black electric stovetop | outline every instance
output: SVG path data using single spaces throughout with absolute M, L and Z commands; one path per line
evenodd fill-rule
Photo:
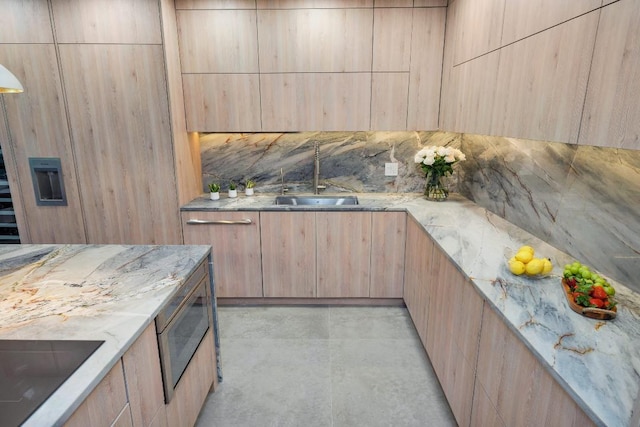
M 101 345 L 105 341 L 29 340 L 0 340 L 0 426 L 17 426 L 22 423 Z

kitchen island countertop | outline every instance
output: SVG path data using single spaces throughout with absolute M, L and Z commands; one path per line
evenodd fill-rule
M 572 262 L 573 258 L 505 220 L 459 195 L 453 195 L 445 202 L 429 202 L 419 194 L 373 193 L 340 193 L 358 196 L 360 205 L 333 207 L 301 206 L 275 206 L 274 201 L 276 194 L 265 194 L 212 201 L 204 195 L 183 206 L 181 210 L 192 218 L 198 215 L 195 211 L 354 211 L 406 211 L 418 221 L 462 272 L 468 276 L 478 292 L 531 351 L 548 371 L 598 425 L 617 426 L 629 426 L 635 401 L 640 398 L 640 295 L 622 284 L 611 281 L 617 290 L 618 314 L 613 321 L 599 321 L 581 316 L 569 308 L 560 283 L 563 265 Z M 533 246 L 539 255 L 553 259 L 554 269 L 550 278 L 535 280 L 513 276 L 506 265 L 506 250 L 515 250 L 525 244 Z
M 62 425 L 155 318 L 162 307 L 202 261 L 209 256 L 210 246 L 134 246 L 112 245 L 0 245 L 0 339 L 69 340 L 102 340 L 106 341 L 25 421 L 24 426 Z

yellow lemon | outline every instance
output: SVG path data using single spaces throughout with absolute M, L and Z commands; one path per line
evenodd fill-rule
M 522 251 L 519 251 L 515 256 L 516 260 L 520 261 L 525 264 L 529 263 L 533 258 L 533 254 L 530 252 L 526 250 Z
M 521 247 L 518 249 L 518 252 L 525 251 L 529 251 L 533 256 L 535 253 L 535 252 L 533 248 L 530 246 L 526 245 Z
M 508 260 L 508 264 L 510 264 L 515 261 L 516 261 L 516 259 L 514 255 L 513 257 L 512 257 Z
M 509 263 L 510 270 L 512 274 L 516 275 L 520 275 L 524 273 L 526 268 L 524 263 L 520 261 L 516 260 L 514 261 Z
M 526 274 L 531 276 L 540 274 L 543 270 L 544 266 L 543 260 L 536 258 L 535 258 L 526 263 L 525 270 Z
M 548 274 L 552 271 L 553 267 L 553 266 L 552 262 L 548 259 L 544 258 L 546 259 L 543 259 L 543 265 L 542 274 Z

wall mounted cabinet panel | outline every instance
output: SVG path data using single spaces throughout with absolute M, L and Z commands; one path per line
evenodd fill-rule
M 374 10 L 373 47 L 373 71 L 409 71 L 409 67 L 411 58 L 411 46 L 413 10 L 404 8 L 382 8 Z
M 365 130 L 369 129 L 371 86 L 371 73 L 296 73 L 294 74 L 261 74 L 260 81 L 263 131 L 300 131 Z
M 315 212 L 264 212 L 260 213 L 264 297 L 290 297 L 311 298 L 316 296 L 316 227 Z
M 407 213 L 403 212 L 373 212 L 372 217 L 371 258 L 371 277 L 369 297 L 374 298 L 403 298 L 404 274 Z
M 53 33 L 48 6 L 48 2 L 37 0 L 24 0 L 22 1 L 6 1 L 2 2 L 2 11 L 0 14 L 0 43 L 53 43 Z M 3 59 L 1 63 L 6 66 Z
M 640 146 L 640 84 L 640 44 L 640 9 L 637 2 L 630 0 L 623 0 L 602 9 L 589 81 L 579 140 L 580 144 L 596 145 L 639 150 Z
M 501 49 L 498 76 L 498 86 L 493 107 L 491 134 L 496 135 L 524 137 L 539 140 L 576 143 L 579 129 L 597 26 L 598 13 L 590 13 Z
M 56 35 L 58 43 L 119 43 L 158 44 L 162 43 L 160 27 L 160 13 L 158 0 L 110 0 L 106 8 L 106 3 L 98 1 L 74 0 L 57 1 L 53 0 L 52 4 Z
M 600 7 L 602 0 L 567 1 L 547 0 L 530 0 L 524 1 L 506 1 L 504 12 L 504 26 L 502 32 L 502 38 L 501 45 L 503 46 L 554 26 Z
M 175 183 L 174 167 L 162 47 L 149 45 L 60 45 L 60 54 L 69 108 L 69 118 L 77 161 L 78 179 L 84 211 L 88 243 L 182 243 Z
M 409 8 L 413 7 L 413 0 L 374 0 L 374 8 Z
M 314 9 L 331 8 L 329 9 L 342 8 L 372 8 L 374 0 L 307 0 L 303 1 L 297 0 L 257 0 L 257 9 L 300 9 L 305 8 Z
M 180 9 L 256 9 L 256 0 L 175 0 L 175 8 L 179 10 Z
M 1 62 L 15 73 L 25 88 L 24 93 L 3 96 L 6 109 L 9 127 L 0 126 L 0 135 L 8 174 L 11 179 L 11 185 L 22 243 L 86 243 L 76 173 L 63 99 L 61 82 L 55 50 L 53 44 L 1 44 L 0 49 Z M 54 206 L 38 207 L 36 203 L 28 160 L 31 157 L 55 157 L 60 158 L 68 206 Z
M 458 11 L 456 31 L 453 37 L 454 61 L 456 65 L 484 54 L 501 46 L 501 40 L 504 10 L 505 0 L 456 0 L 456 7 Z
M 299 9 L 295 10 L 258 10 L 258 30 L 260 37 L 260 69 L 261 73 L 284 72 L 347 72 L 370 71 L 372 58 L 372 35 L 373 9 Z
M 256 12 L 249 10 L 178 10 L 177 17 L 180 45 L 180 56 L 183 73 L 258 73 L 258 39 L 256 25 Z
M 409 77 L 409 73 L 372 73 L 371 116 L 371 123 L 370 128 L 380 131 L 385 130 L 395 130 L 406 129 L 408 95 Z
M 371 212 L 316 212 L 317 236 L 317 296 L 321 298 L 332 298 L 369 297 L 371 242 Z
M 260 99 L 259 78 L 257 74 L 184 74 L 183 78 L 187 123 L 187 131 L 232 132 L 237 131 L 244 132 L 262 130 L 260 115 Z M 272 108 L 279 112 L 283 107 L 279 105 L 273 105 Z
M 407 126 L 407 130 L 429 130 L 438 129 L 438 123 L 442 70 L 446 13 L 446 8 L 435 8 L 433 9 L 413 9 L 413 17 L 410 74 Z

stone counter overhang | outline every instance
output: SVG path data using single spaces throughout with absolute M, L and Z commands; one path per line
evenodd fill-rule
M 154 319 L 160 310 L 201 262 L 209 256 L 210 246 L 133 246 L 111 245 L 0 245 L 0 339 L 85 340 L 101 340 L 105 341 L 27 420 L 22 426 L 62 425 L 71 415 Z
M 427 201 L 418 194 L 372 193 L 361 194 L 349 193 L 358 196 L 360 204 L 355 206 L 328 207 L 306 206 L 274 206 L 275 193 L 212 201 L 203 196 L 182 207 L 182 211 L 363 211 L 406 211 L 420 223 L 438 245 L 471 281 L 478 292 L 531 351 L 548 371 L 598 425 L 626 426 L 630 424 L 634 402 L 639 398 L 640 380 L 640 295 L 620 283 L 612 282 L 616 289 L 619 305 L 617 318 L 611 321 L 600 321 L 587 318 L 572 311 L 567 303 L 560 283 L 563 265 L 574 259 L 516 226 L 459 195 L 453 195 L 444 203 Z M 506 266 L 505 249 L 514 250 L 525 244 L 533 246 L 539 256 L 550 257 L 555 264 L 551 277 L 537 280 L 513 276 Z

